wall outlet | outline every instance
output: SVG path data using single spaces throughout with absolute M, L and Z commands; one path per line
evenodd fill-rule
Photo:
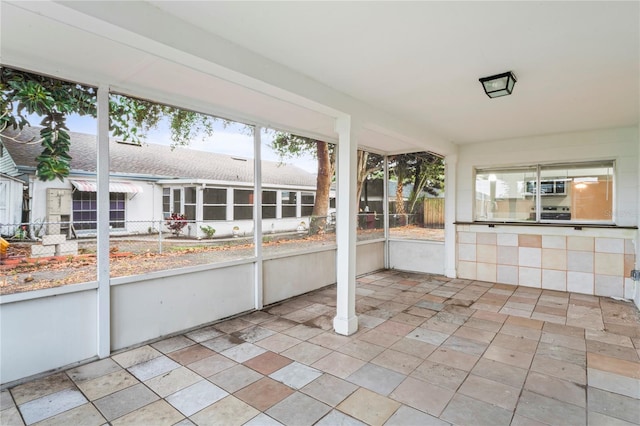
M 635 281 L 639 281 L 640 279 L 640 270 L 635 270 L 635 269 L 631 271 L 630 277 Z

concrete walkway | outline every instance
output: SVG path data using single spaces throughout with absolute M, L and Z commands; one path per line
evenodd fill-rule
M 256 312 L 113 355 L 109 358 L 39 379 L 2 391 L 0 425 L 28 424 L 67 425 L 210 425 L 446 425 L 619 425 L 640 424 L 640 324 L 638 311 L 632 304 L 605 298 L 426 275 L 386 271 L 359 278 L 357 305 L 361 329 L 354 336 L 338 336 L 330 329 L 335 310 L 335 287 L 320 290 Z

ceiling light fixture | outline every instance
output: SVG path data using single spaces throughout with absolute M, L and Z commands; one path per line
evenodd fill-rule
M 504 73 L 492 76 L 481 78 L 479 80 L 483 86 L 485 92 L 490 98 L 494 98 L 509 95 L 512 93 L 516 81 L 517 81 L 512 72 Z

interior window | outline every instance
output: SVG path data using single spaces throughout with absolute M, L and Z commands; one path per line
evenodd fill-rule
M 545 165 L 506 169 L 476 169 L 475 202 L 475 220 L 482 221 L 577 222 L 613 222 L 614 161 L 584 163 Z

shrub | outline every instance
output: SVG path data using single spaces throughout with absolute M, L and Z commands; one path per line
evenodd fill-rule
M 187 219 L 185 215 L 177 213 L 172 213 L 166 220 L 166 225 L 171 231 L 175 236 L 179 236 L 181 234 L 182 230 L 187 224 Z
M 205 234 L 207 238 L 213 238 L 214 235 L 216 231 L 213 227 L 206 225 L 205 226 L 201 226 L 200 228 Z

